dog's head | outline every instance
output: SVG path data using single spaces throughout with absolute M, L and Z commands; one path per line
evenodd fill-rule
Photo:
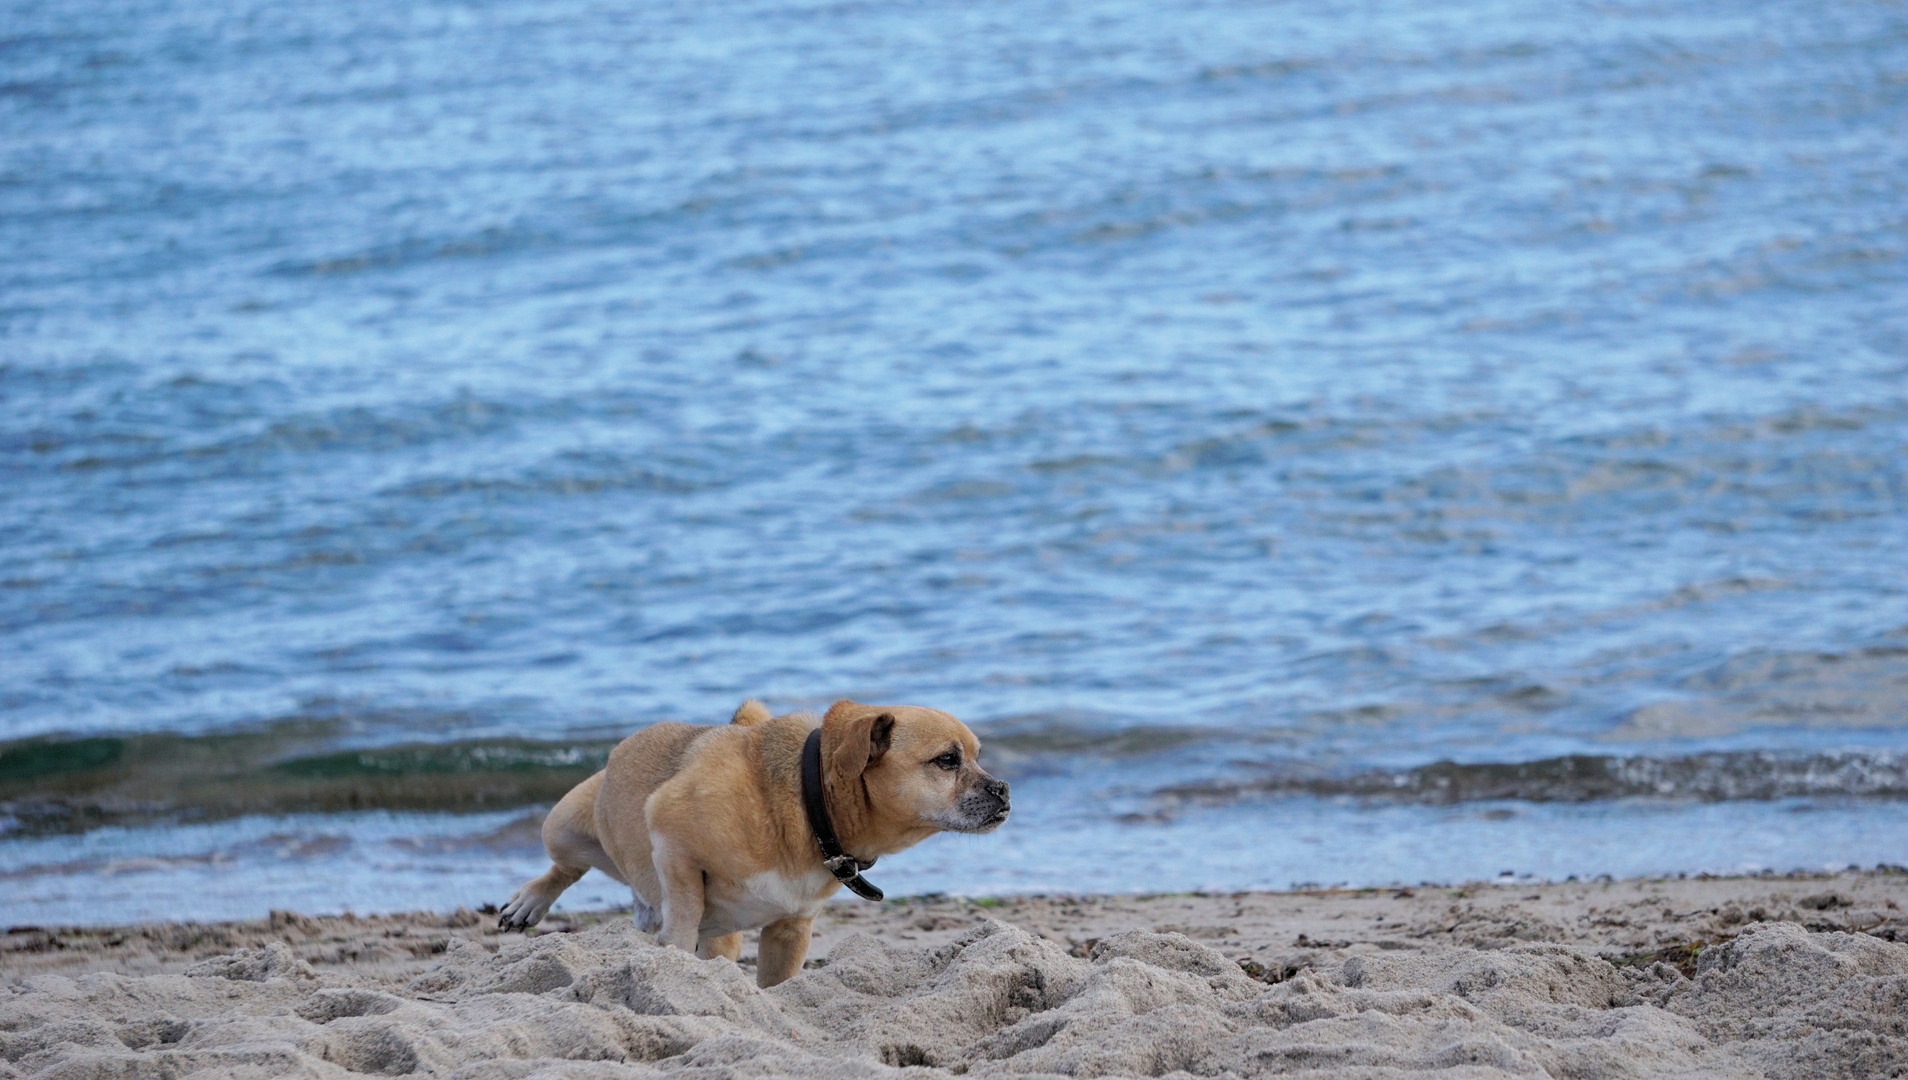
M 978 739 L 963 723 L 945 712 L 916 706 L 870 706 L 842 700 L 828 710 L 822 724 L 822 751 L 826 784 L 834 792 L 849 791 L 858 779 L 866 794 L 866 819 L 856 823 L 869 846 L 890 852 L 940 830 L 985 834 L 999 827 L 1010 814 L 1009 786 L 980 768 Z

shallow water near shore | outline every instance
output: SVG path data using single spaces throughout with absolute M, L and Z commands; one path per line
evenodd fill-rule
M 1339 800 L 1287 799 L 1140 826 L 1060 809 L 1066 802 L 1036 788 L 1015 826 L 989 837 L 944 836 L 881 862 L 867 875 L 893 897 L 945 894 L 975 897 L 1103 893 L 1168 893 L 1491 881 L 1505 883 L 1697 873 L 1838 872 L 1867 860 L 1908 866 L 1908 804 L 1788 800 L 1695 806 L 1627 801 L 1578 808 L 1490 802 L 1429 811 L 1414 807 L 1370 808 Z M 91 925 L 174 919 L 243 919 L 277 908 L 314 913 L 447 910 L 498 903 L 548 865 L 536 838 L 537 814 L 421 815 L 380 812 L 250 818 L 155 831 L 109 827 L 72 837 L 17 840 L 0 847 L 0 878 L 12 924 Z M 559 901 L 558 912 L 628 909 L 628 889 L 593 871 Z
M 666 718 L 718 723 L 747 695 L 793 710 L 844 698 L 935 704 L 973 723 L 1020 806 L 997 837 L 940 840 L 882 865 L 899 891 L 1150 890 L 1804 867 L 1908 861 L 1908 157 L 1908 13 L 1861 3 L 1376 4 L 817 5 L 355 4 L 234 0 L 210 5 L 13 3 L 0 33 L 0 665 L 0 908 L 47 922 L 483 903 L 534 858 L 516 840 L 427 852 L 433 837 L 479 836 L 549 803 L 632 728 Z

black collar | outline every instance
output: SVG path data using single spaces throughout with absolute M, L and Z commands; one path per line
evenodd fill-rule
M 802 753 L 802 797 L 808 823 L 816 838 L 823 856 L 823 864 L 838 880 L 863 899 L 877 901 L 884 899 L 884 892 L 861 876 L 860 872 L 874 865 L 875 859 L 864 863 L 844 853 L 828 815 L 824 799 L 820 749 L 821 731 L 819 727 L 808 734 Z

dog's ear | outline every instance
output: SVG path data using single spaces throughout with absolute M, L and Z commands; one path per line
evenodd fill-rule
M 849 701 L 841 701 L 831 707 L 823 720 L 823 754 L 830 768 L 831 779 L 837 782 L 853 780 L 878 762 L 889 750 L 896 719 L 888 712 L 873 713 L 860 712 L 864 707 Z

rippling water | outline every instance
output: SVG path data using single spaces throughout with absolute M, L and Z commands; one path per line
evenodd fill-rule
M 791 709 L 848 697 L 939 705 L 976 725 L 1024 810 L 995 841 L 931 843 L 890 871 L 912 889 L 1163 888 L 1156 851 L 1209 887 L 1520 873 L 1626 873 L 1908 859 L 1908 34 L 1908 8 L 1852 3 L 879 3 L 47 3 L 0 0 L 0 730 L 3 902 L 45 920 L 249 912 L 282 895 L 307 908 L 473 904 L 498 885 L 450 873 L 489 858 L 507 880 L 536 858 L 515 818 L 594 767 L 609 739 L 654 719 L 721 720 L 746 695 Z M 222 894 L 217 867 L 251 867 Z

